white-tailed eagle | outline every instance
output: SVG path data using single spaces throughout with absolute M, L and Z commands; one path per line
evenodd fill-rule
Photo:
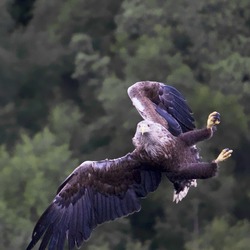
M 209 115 L 206 128 L 200 129 L 195 129 L 192 113 L 183 96 L 173 87 L 157 82 L 144 81 L 135 83 L 128 89 L 128 93 L 134 105 L 144 120 L 138 123 L 133 142 L 135 147 L 134 151 L 120 158 L 110 160 L 94 161 L 85 161 L 72 172 L 60 186 L 54 199 L 39 219 L 34 229 L 31 241 L 26 250 L 31 250 L 41 238 L 40 250 L 48 249 L 53 250 L 63 250 L 66 241 L 70 250 L 80 246 L 89 238 L 92 231 L 98 224 L 131 214 L 140 210 L 140 198 L 144 198 L 148 193 L 156 190 L 164 174 L 174 184 L 174 201 L 178 202 L 187 194 L 189 187 L 196 184 L 196 179 L 204 179 L 212 177 L 217 173 L 218 163 L 231 156 L 232 150 L 224 149 L 216 159 L 207 163 L 201 161 L 195 144 L 212 136 L 214 126 L 220 123 L 220 116 L 218 112 L 214 112 Z

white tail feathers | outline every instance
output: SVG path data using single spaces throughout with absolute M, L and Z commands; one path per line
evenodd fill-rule
M 190 184 L 191 185 L 185 186 L 185 188 L 183 190 L 178 193 L 177 194 L 175 189 L 173 197 L 173 202 L 179 203 L 178 202 L 180 201 L 186 196 L 188 192 L 190 187 L 193 186 L 193 187 L 197 187 L 197 182 L 195 179 L 191 181 Z

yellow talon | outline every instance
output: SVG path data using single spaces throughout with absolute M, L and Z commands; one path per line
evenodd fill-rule
M 207 128 L 212 128 L 214 126 L 219 124 L 220 122 L 220 114 L 216 111 L 212 112 L 208 117 L 207 124 Z
M 230 157 L 231 157 L 231 155 L 233 151 L 233 150 L 226 148 L 225 150 L 224 148 L 216 159 L 215 162 L 218 163 L 224 161 Z

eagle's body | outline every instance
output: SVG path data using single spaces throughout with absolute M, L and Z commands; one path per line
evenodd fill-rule
M 144 133 L 144 136 L 141 136 L 141 133 L 137 132 L 133 140 L 135 148 L 136 148 L 135 152 L 139 161 L 145 161 L 153 163 L 159 166 L 160 171 L 167 173 L 168 172 L 176 171 L 181 164 L 190 163 L 198 163 L 198 159 L 197 154 L 191 147 L 185 145 L 185 142 L 181 138 L 173 136 L 168 130 L 159 124 L 147 121 L 147 126 L 153 127 L 154 130 L 150 130 L 151 133 Z M 137 131 L 141 124 L 145 124 L 144 120 L 137 125 Z M 179 152 L 182 152 L 181 156 Z
M 182 95 L 174 88 L 161 83 L 148 81 L 135 83 L 127 90 L 130 98 L 144 120 L 138 124 L 133 141 L 135 147 L 134 151 L 122 157 L 111 160 L 107 159 L 102 161 L 86 161 L 74 170 L 60 186 L 55 198 L 36 224 L 32 235 L 32 239 L 26 250 L 30 250 L 42 238 L 40 249 L 63 250 L 66 237 L 69 249 L 73 249 L 75 246 L 80 247 L 83 242 L 89 238 L 92 231 L 98 224 L 124 216 L 140 210 L 139 198 L 143 198 L 150 192 L 155 191 L 159 184 L 163 175 L 167 176 L 174 186 L 174 201 L 179 202 L 187 193 L 191 186 L 196 186 L 196 179 L 202 179 L 209 178 L 215 175 L 218 167 L 217 163 L 224 160 L 230 156 L 232 151 L 227 149 L 222 152 L 217 159 L 209 163 L 201 162 L 195 144 L 212 136 L 214 126 L 219 123 L 219 114 L 215 112 L 211 113 L 208 119 L 207 127 L 203 129 L 195 129 L 193 116 Z

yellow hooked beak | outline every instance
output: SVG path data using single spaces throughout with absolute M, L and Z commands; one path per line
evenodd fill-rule
M 149 126 L 145 124 L 141 124 L 140 129 L 139 127 L 139 131 L 140 131 L 142 135 L 148 132 L 150 132 L 150 130 Z

